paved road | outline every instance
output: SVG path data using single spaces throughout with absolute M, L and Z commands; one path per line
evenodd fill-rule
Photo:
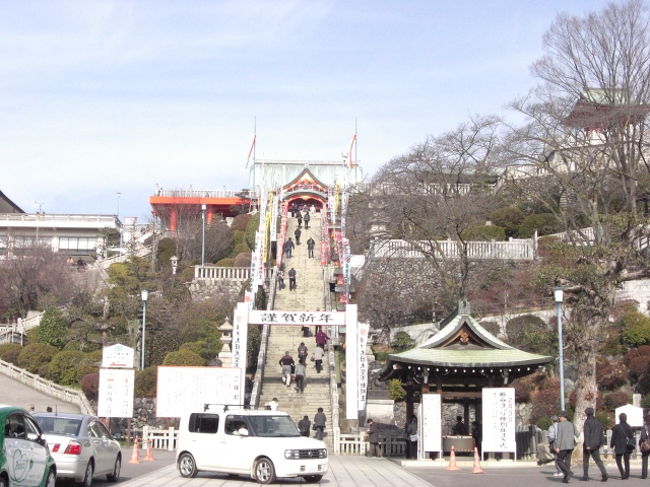
M 445 462 L 422 463 L 405 461 L 403 467 L 400 460 L 345 456 L 331 456 L 330 461 L 330 470 L 319 484 L 331 487 L 510 487 L 554 485 L 561 485 L 561 478 L 553 477 L 554 468 L 548 465 L 539 467 L 530 462 L 491 462 L 482 464 L 484 474 L 472 474 L 472 462 L 459 462 L 460 471 L 448 471 Z M 123 449 L 123 455 L 125 460 L 119 485 L 123 487 L 151 487 L 155 486 L 176 487 L 252 487 L 258 484 L 250 478 L 200 472 L 196 479 L 184 479 L 179 475 L 175 465 L 175 452 L 155 450 L 153 462 L 142 462 L 136 465 L 128 463 L 132 450 Z M 647 487 L 649 481 L 640 479 L 640 461 L 633 461 L 631 471 L 632 477 L 625 482 L 626 487 L 642 486 Z M 581 482 L 575 477 L 570 483 L 579 486 L 600 485 L 600 476 L 595 466 L 591 464 L 590 471 L 592 478 L 591 482 Z M 620 479 L 615 464 L 611 460 L 607 465 L 610 482 L 618 483 Z M 298 485 L 306 483 L 300 479 L 283 479 L 274 485 Z M 97 478 L 93 484 L 99 487 L 116 486 L 103 478 Z M 573 466 L 574 473 L 581 475 L 581 462 Z
M 34 405 L 36 412 L 44 412 L 48 406 L 60 412 L 80 413 L 79 409 L 76 405 L 62 401 L 24 385 L 20 382 L 0 373 L 0 391 L 4 391 L 0 400 L 3 404 L 9 404 L 29 410 L 30 406 Z

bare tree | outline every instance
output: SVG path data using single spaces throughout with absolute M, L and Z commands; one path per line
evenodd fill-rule
M 394 159 L 385 165 L 374 180 L 370 190 L 375 211 L 383 218 L 387 228 L 387 235 L 403 238 L 423 255 L 427 263 L 433 267 L 441 280 L 441 284 L 457 298 L 467 297 L 471 268 L 467 250 L 468 238 L 467 232 L 473 227 L 484 225 L 490 212 L 494 209 L 497 201 L 495 196 L 493 170 L 499 155 L 499 121 L 492 117 L 476 118 L 441 136 L 429 138 L 426 142 L 414 148 L 407 154 Z M 457 249 L 458 258 L 451 265 L 441 245 L 441 241 L 452 241 Z
M 64 256 L 54 253 L 47 248 L 36 246 L 28 248 L 15 248 L 5 259 L 0 262 L 0 308 L 2 312 L 23 317 L 31 310 L 35 310 L 47 306 L 54 306 L 65 303 L 73 295 L 75 286 Z
M 617 289 L 622 281 L 647 274 L 648 268 L 639 246 L 648 234 L 646 217 L 639 211 L 638 204 L 648 189 L 646 118 L 650 105 L 650 36 L 648 10 L 641 0 L 632 0 L 619 4 L 610 4 L 602 10 L 582 18 L 561 14 L 544 36 L 545 55 L 533 65 L 532 71 L 542 82 L 527 98 L 514 103 L 515 109 L 526 117 L 528 123 L 513 130 L 511 150 L 519 172 L 513 184 L 556 216 L 566 231 L 561 242 L 551 247 L 546 268 L 543 272 L 547 285 L 562 284 L 568 292 L 572 310 L 567 342 L 577 364 L 576 412 L 595 404 L 597 394 L 596 359 L 605 338 L 605 332 Z

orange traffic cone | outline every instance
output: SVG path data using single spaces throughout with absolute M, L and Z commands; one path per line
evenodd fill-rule
M 153 454 L 153 449 L 151 444 L 151 440 L 148 440 L 147 443 L 147 453 L 145 458 L 144 461 L 154 461 Z
M 128 463 L 133 464 L 138 464 L 140 463 L 139 454 L 139 441 L 138 437 L 136 437 L 134 442 L 132 454 L 131 458 Z
M 476 446 L 474 449 L 474 460 L 472 474 L 480 474 L 484 473 L 484 472 L 480 465 L 480 460 L 477 448 Z
M 448 465 L 447 470 L 459 470 L 461 469 L 457 466 L 456 461 L 455 446 L 452 446 L 451 449 L 449 467 Z

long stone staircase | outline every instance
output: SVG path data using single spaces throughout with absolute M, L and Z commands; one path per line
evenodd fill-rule
M 308 359 L 304 393 L 298 393 L 293 382 L 289 388 L 282 383 L 279 360 L 287 350 L 297 363 L 297 349 L 302 341 L 308 347 L 310 356 L 316 346 L 311 326 L 311 337 L 304 337 L 300 326 L 272 326 L 269 336 L 260 401 L 260 407 L 276 396 L 279 403 L 278 409 L 289 413 L 296 423 L 306 414 L 312 422 L 318 408 L 322 407 L 327 418 L 326 435 L 324 439 L 330 448 L 332 447 L 332 435 L 329 368 L 326 362 L 326 355 L 321 373 L 317 374 L 313 363 Z M 285 276 L 292 267 L 297 271 L 297 291 L 289 291 L 288 274 L 285 278 L 286 289 L 277 291 L 275 302 L 275 310 L 292 311 L 309 311 L 324 310 L 324 296 L 323 273 L 320 263 L 320 251 L 321 229 L 320 214 L 315 214 L 310 222 L 310 228 L 306 230 L 302 227 L 301 243 L 293 250 L 293 257 L 284 259 L 286 268 Z M 308 258 L 306 241 L 311 237 L 316 241 L 314 253 L 315 258 Z M 293 237 L 297 223 L 296 219 L 289 217 L 288 235 Z M 310 436 L 314 433 L 312 429 Z

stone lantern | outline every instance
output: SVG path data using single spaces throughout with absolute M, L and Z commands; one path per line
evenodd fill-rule
M 232 363 L 232 353 L 231 348 L 233 327 L 229 321 L 227 317 L 221 326 L 217 327 L 221 333 L 221 340 L 223 344 L 222 348 L 218 356 L 222 363 L 222 366 L 226 367 L 230 367 Z

